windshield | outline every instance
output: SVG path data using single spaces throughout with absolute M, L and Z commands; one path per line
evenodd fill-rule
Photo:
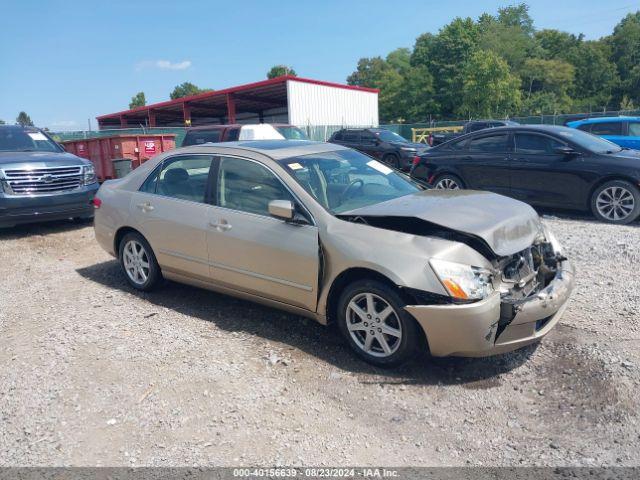
M 618 145 L 607 140 L 589 133 L 579 130 L 566 127 L 558 127 L 559 129 L 558 134 L 562 137 L 577 144 L 581 147 L 594 153 L 602 154 L 611 153 L 616 153 L 622 150 Z
M 60 148 L 56 143 L 52 141 L 45 135 L 36 129 L 30 130 L 24 130 L 20 128 L 0 128 L 0 151 L 31 151 L 54 152 L 61 152 Z
M 300 129 L 296 127 L 290 126 L 277 126 L 276 129 L 285 139 L 292 140 L 308 140 L 307 135 Z
M 409 143 L 405 138 L 394 132 L 387 130 L 382 130 L 375 133 L 379 139 L 386 142 L 401 143 Z
M 358 208 L 375 204 L 417 192 L 421 190 L 419 186 L 385 165 L 354 150 L 341 150 L 284 159 L 281 163 L 297 181 L 325 208 L 333 214 L 339 214 Z

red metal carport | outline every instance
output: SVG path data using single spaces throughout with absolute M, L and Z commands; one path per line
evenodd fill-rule
M 129 128 L 142 126 L 149 127 L 179 127 L 212 124 L 278 122 L 287 123 L 288 105 L 287 81 L 292 81 L 341 89 L 377 92 L 377 90 L 354 86 L 344 85 L 286 75 L 276 78 L 163 102 L 97 117 L 99 129 Z

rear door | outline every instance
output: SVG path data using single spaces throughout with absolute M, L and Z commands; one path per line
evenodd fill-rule
M 142 233 L 149 242 L 162 269 L 204 280 L 209 280 L 207 240 L 209 211 L 213 208 L 207 204 L 209 179 L 213 157 L 209 155 L 176 155 L 165 160 L 144 183 L 140 190 L 132 196 L 131 210 Z
M 466 150 L 460 153 L 458 166 L 467 188 L 485 190 L 508 195 L 510 191 L 510 175 L 509 171 L 512 139 L 509 131 L 499 133 L 489 133 L 468 139 L 466 143 Z
M 319 247 L 318 229 L 309 217 L 309 224 L 292 224 L 270 216 L 268 210 L 270 200 L 289 200 L 297 202 L 293 195 L 275 173 L 259 162 L 237 157 L 221 157 L 214 191 L 215 204 L 210 213 L 207 240 L 211 265 L 210 273 L 213 281 L 221 285 L 309 310 L 315 311 L 318 291 Z
M 554 148 L 568 145 L 553 137 L 543 134 L 522 132 L 514 135 L 515 149 L 511 163 L 511 182 L 512 196 L 528 203 L 545 206 L 564 207 L 571 208 L 575 207 L 584 208 L 581 204 L 586 195 L 584 191 L 585 183 L 580 178 L 580 173 L 576 167 L 576 162 L 581 162 L 580 157 L 571 157 L 561 154 L 555 153 Z

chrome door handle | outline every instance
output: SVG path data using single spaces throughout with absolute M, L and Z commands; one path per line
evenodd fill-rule
M 218 229 L 222 231 L 227 231 L 231 229 L 233 227 L 225 220 L 220 220 L 220 222 L 210 221 L 209 224 L 210 226 Z
M 137 207 L 143 211 L 146 212 L 154 210 L 154 207 L 149 203 L 151 202 L 144 202 L 146 203 L 137 204 Z

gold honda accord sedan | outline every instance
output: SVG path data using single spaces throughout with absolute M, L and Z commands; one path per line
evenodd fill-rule
M 119 259 L 125 278 L 136 289 L 149 291 L 166 279 L 226 293 L 313 318 L 323 324 L 335 322 L 354 351 L 366 361 L 379 366 L 394 366 L 410 358 L 418 349 L 428 349 L 433 356 L 484 356 L 506 352 L 537 341 L 551 330 L 562 315 L 574 284 L 574 272 L 553 235 L 544 227 L 535 211 L 526 204 L 491 192 L 427 190 L 399 172 L 363 154 L 339 145 L 315 142 L 273 140 L 200 145 L 173 150 L 153 158 L 122 179 L 104 182 L 95 199 L 95 235 L 102 248 Z

